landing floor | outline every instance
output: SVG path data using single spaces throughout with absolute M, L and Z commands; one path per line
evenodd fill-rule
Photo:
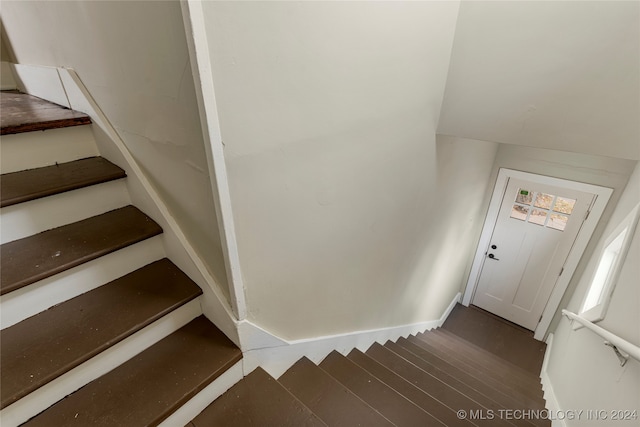
M 471 305 L 468 308 L 458 303 L 444 324 L 443 328 L 484 349 L 537 376 L 540 372 L 544 355 L 546 344 L 533 338 L 534 333 L 481 309 Z

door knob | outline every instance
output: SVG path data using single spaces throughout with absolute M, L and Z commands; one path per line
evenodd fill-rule
M 500 259 L 496 258 L 494 254 L 489 254 L 488 257 L 493 260 L 498 260 Z

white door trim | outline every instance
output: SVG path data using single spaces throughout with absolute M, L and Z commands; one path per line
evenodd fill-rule
M 582 226 L 564 265 L 562 274 L 558 279 L 545 308 L 541 319 L 534 333 L 534 338 L 539 340 L 543 339 L 571 279 L 581 257 L 614 190 L 609 188 L 515 170 L 500 167 L 481 235 L 472 266 L 463 299 L 462 304 L 466 306 L 470 304 L 476 288 L 485 258 L 485 253 L 490 242 L 497 219 L 504 193 L 510 178 L 522 179 L 538 183 L 563 187 L 591 193 L 596 196 L 587 219 Z

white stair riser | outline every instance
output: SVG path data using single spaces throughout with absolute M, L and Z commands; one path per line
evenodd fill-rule
M 124 179 L 113 181 L 26 202 L 0 209 L 0 243 L 2 244 L 75 222 L 129 205 L 131 202 Z
M 48 308 L 94 289 L 118 278 L 161 258 L 165 257 L 162 236 L 156 236 L 151 238 L 91 261 L 4 295 L 0 299 L 0 322 L 2 329 L 9 327 Z
M 99 155 L 91 125 L 82 125 L 73 127 L 8 135 L 1 136 L 1 148 L 2 154 L 0 162 L 0 169 L 3 174 L 68 162 Z
M 17 426 L 51 406 L 66 396 L 117 367 L 188 323 L 202 313 L 199 299 L 195 299 L 170 313 L 138 332 L 106 350 L 79 366 L 38 389 L 11 405 L 3 409 L 0 413 L 0 424 L 4 427 L 12 427 Z

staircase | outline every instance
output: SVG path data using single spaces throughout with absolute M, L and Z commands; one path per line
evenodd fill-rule
M 164 255 L 161 226 L 132 205 L 124 183 L 126 172 L 99 156 L 90 132 L 90 117 L 18 92 L 2 92 L 2 141 L 0 283 L 1 316 L 0 415 L 3 426 L 86 426 L 90 425 L 207 427 L 214 426 L 499 426 L 549 427 L 538 377 L 442 328 L 382 345 L 375 343 L 365 353 L 354 349 L 346 357 L 333 351 L 318 366 L 304 357 L 276 380 L 259 367 L 211 403 L 226 387 L 201 399 L 197 411 L 184 411 L 185 403 L 198 399 L 243 358 L 239 349 L 202 315 L 200 304 L 201 289 Z
M 552 425 L 548 420 L 539 380 L 536 376 L 442 329 L 438 329 L 383 345 L 376 343 L 365 352 L 353 350 L 346 357 L 336 352 L 331 353 L 317 366 L 306 358 L 301 359 L 277 380 L 259 368 L 235 385 L 191 421 L 188 427 L 233 426 L 409 426 L 503 426 L 540 427 Z
M 203 291 L 164 255 L 161 226 L 130 203 L 123 170 L 98 155 L 88 116 L 15 91 L 1 93 L 2 173 L 0 180 L 1 255 L 0 286 L 2 324 L 0 358 L 0 415 L 3 427 L 26 426 L 105 425 L 141 426 L 176 423 L 175 412 L 242 359 L 241 351 L 202 315 L 199 298 Z

